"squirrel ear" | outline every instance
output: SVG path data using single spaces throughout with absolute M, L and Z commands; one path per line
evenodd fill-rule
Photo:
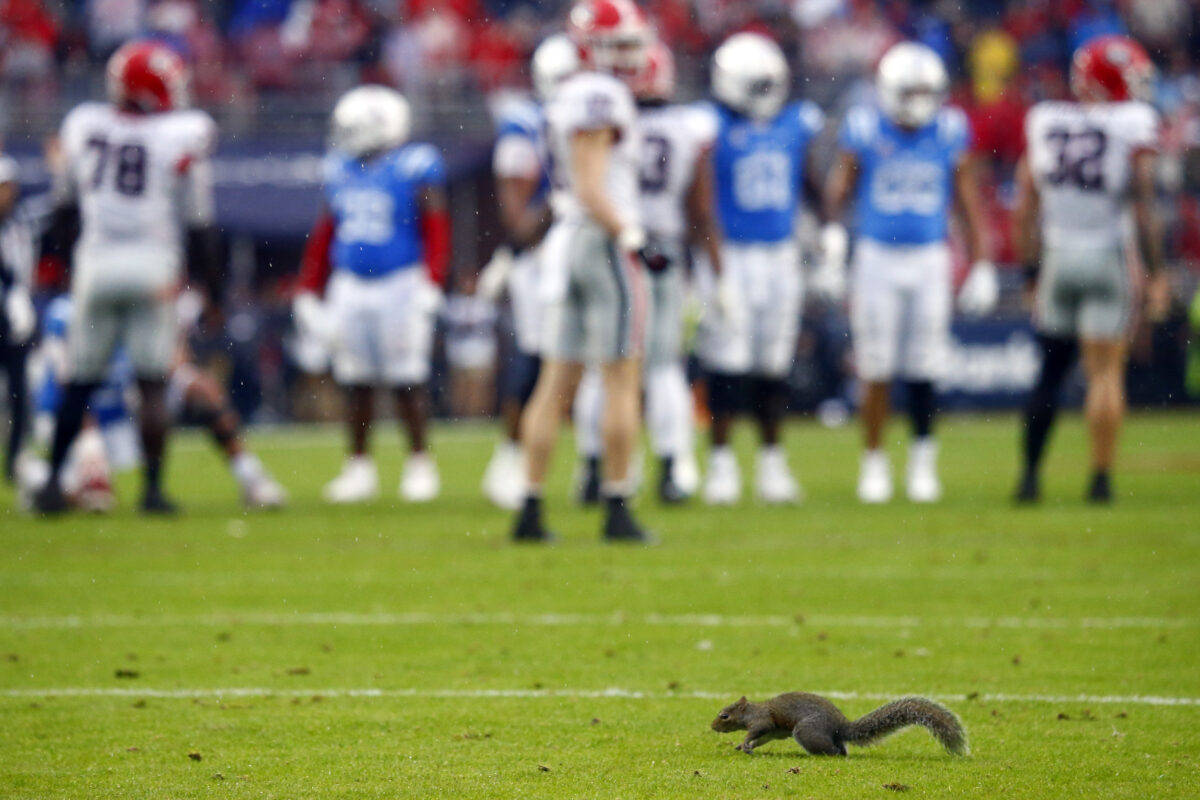
M 747 698 L 744 694 L 737 702 L 739 704 L 745 704 L 748 702 Z

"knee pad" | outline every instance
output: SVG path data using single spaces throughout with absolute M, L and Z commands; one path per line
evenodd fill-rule
M 741 410 L 744 402 L 746 378 L 744 375 L 718 372 L 709 372 L 706 377 L 706 381 L 708 389 L 708 403 L 711 412 L 715 414 L 734 414 Z

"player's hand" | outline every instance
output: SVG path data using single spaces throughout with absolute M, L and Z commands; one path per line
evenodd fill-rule
M 981 259 L 973 265 L 959 292 L 958 305 L 962 312 L 971 316 L 981 316 L 990 313 L 995 307 L 999 298 L 999 283 L 994 263 Z
M 329 347 L 334 343 L 336 335 L 332 319 L 325 305 L 314 293 L 305 291 L 297 295 L 293 301 L 293 314 L 296 324 L 302 335 Z
M 480 296 L 492 302 L 496 302 L 504 292 L 514 267 L 514 259 L 512 251 L 509 247 L 503 245 L 496 248 L 490 260 L 484 265 L 477 282 L 477 291 Z
M 660 273 L 668 269 L 672 263 L 668 254 L 652 239 L 643 247 L 636 251 L 637 257 L 651 273 Z
M 9 329 L 15 342 L 22 344 L 28 341 L 33 335 L 36 329 L 37 315 L 27 289 L 20 285 L 15 285 L 5 293 L 5 305 L 4 312 L 7 318 Z
M 822 263 L 813 276 L 812 281 L 814 289 L 831 302 L 838 302 L 845 296 L 846 284 L 846 266 L 848 254 L 848 234 L 844 226 L 839 223 L 831 222 L 822 227 L 821 236 Z
M 434 317 L 440 313 L 445 304 L 445 297 L 442 287 L 429 277 L 428 273 L 423 272 L 419 288 L 418 306 L 422 312 Z
M 1170 284 L 1167 274 L 1161 270 L 1149 277 L 1146 286 L 1145 297 L 1146 313 L 1149 320 L 1153 323 L 1159 323 L 1166 319 L 1169 313 L 1171 296 Z

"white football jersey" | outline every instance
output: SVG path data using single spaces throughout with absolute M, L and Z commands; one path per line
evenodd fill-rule
M 1111 247 L 1119 245 L 1130 230 L 1129 209 L 1133 154 L 1140 149 L 1156 149 L 1158 136 L 1158 115 L 1150 105 L 1140 102 L 1099 103 L 1041 102 L 1028 111 L 1025 124 L 1027 161 L 1039 193 L 1043 241 L 1051 247 Z
M 126 113 L 107 103 L 86 103 L 72 110 L 63 121 L 60 134 L 65 173 L 58 177 L 58 202 L 78 201 L 82 229 L 75 256 L 85 266 L 113 263 L 116 268 L 132 268 L 127 258 L 167 275 L 181 267 L 185 226 L 210 223 L 214 214 L 212 173 L 210 159 L 216 137 L 216 126 L 209 114 L 195 109 L 146 114 Z
M 575 180 L 570 168 L 570 146 L 573 135 L 578 132 L 611 129 L 616 132 L 616 143 L 611 153 L 606 178 L 607 195 L 614 207 L 625 219 L 627 225 L 638 221 L 638 177 L 640 166 L 640 150 L 636 127 L 636 110 L 631 92 L 623 82 L 609 75 L 585 71 L 573 76 L 560 85 L 546 111 L 552 184 L 551 207 L 557 220 L 579 219 L 588 216 L 575 193 Z
M 702 152 L 712 144 L 717 134 L 717 120 L 711 112 L 698 106 L 666 105 L 639 108 L 638 129 L 641 137 L 642 163 L 640 177 L 642 222 L 648 232 L 665 240 L 682 244 L 687 234 L 686 195 L 694 180 L 696 163 Z

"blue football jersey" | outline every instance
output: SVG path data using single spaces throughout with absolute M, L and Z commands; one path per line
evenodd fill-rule
M 823 113 L 810 101 L 788 104 L 773 120 L 766 122 L 755 121 L 722 107 L 716 107 L 718 131 L 713 151 L 713 163 L 718 217 L 725 239 L 735 242 L 778 242 L 793 236 L 801 200 L 806 157 L 810 144 L 823 126 Z
M 900 128 L 876 108 L 864 106 L 852 109 L 847 115 L 839 135 L 840 146 L 854 155 L 859 166 L 856 200 L 858 234 L 884 244 L 911 245 L 928 244 L 946 239 L 955 171 L 970 143 L 970 130 L 965 114 L 958 108 L 943 108 L 927 126 L 911 131 Z
M 527 99 L 505 102 L 496 114 L 496 139 L 498 143 L 511 135 L 527 140 L 538 156 L 541 166 L 541 179 L 537 191 L 531 199 L 531 205 L 541 204 L 551 187 L 548 160 L 548 152 L 545 142 L 543 109 L 537 102 Z
M 430 186 L 445 186 L 447 179 L 444 160 L 436 148 L 425 143 L 409 143 L 366 162 L 338 153 L 330 153 L 326 162 L 325 199 L 335 221 L 335 232 L 330 254 L 333 267 L 367 277 L 386 275 L 422 262 L 424 253 L 420 222 L 420 201 L 422 190 Z

